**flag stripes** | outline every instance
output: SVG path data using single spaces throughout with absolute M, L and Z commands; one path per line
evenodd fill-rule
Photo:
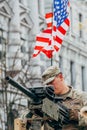
M 63 12 L 63 15 L 66 15 L 64 16 L 60 15 L 60 17 L 59 16 L 57 17 L 58 14 L 57 13 L 61 14 L 59 12 L 56 12 L 56 9 L 57 9 L 57 11 L 60 11 L 57 7 L 61 5 L 57 2 L 60 2 L 62 0 L 57 1 L 59 0 L 54 0 L 54 4 L 55 2 L 54 7 L 55 8 L 54 11 L 54 13 L 51 12 L 46 14 L 45 16 L 47 27 L 47 29 L 43 30 L 40 34 L 36 36 L 36 45 L 34 49 L 34 52 L 33 57 L 35 57 L 41 52 L 42 52 L 49 58 L 51 58 L 53 55 L 53 53 L 59 50 L 61 46 L 65 35 L 67 31 L 69 26 L 70 26 L 70 21 L 68 16 L 67 18 L 67 13 L 65 12 L 65 13 Z M 65 4 L 69 6 L 70 6 L 68 0 L 63 1 L 68 3 Z M 64 4 L 63 6 L 65 9 L 61 11 L 65 11 L 66 11 L 66 8 Z M 61 16 L 63 18 L 60 18 Z M 56 4 L 57 3 L 57 6 Z M 61 19 L 58 19 L 59 18 Z M 60 21 L 57 21 L 58 20 Z

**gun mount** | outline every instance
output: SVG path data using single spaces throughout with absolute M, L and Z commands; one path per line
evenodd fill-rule
M 69 123 L 69 109 L 66 108 L 62 103 L 62 98 L 55 97 L 55 94 L 52 92 L 54 91 L 52 87 L 53 86 L 45 87 L 39 87 L 29 88 L 29 89 L 25 87 L 18 83 L 10 77 L 8 76 L 7 75 L 6 79 L 8 82 L 9 83 L 13 86 L 18 89 L 31 99 L 32 99 L 32 105 L 34 105 L 33 111 L 34 111 L 34 113 L 32 113 L 32 109 L 32 108 L 30 109 L 32 114 L 33 115 L 35 113 L 37 115 L 43 118 L 45 114 L 47 117 L 50 117 L 50 119 L 48 118 L 48 120 L 46 120 L 49 125 L 57 130 L 59 128 L 61 129 L 64 123 L 65 124 Z M 41 104 L 41 107 L 37 106 Z
M 39 94 L 41 94 L 41 91 L 39 92 L 38 95 L 38 96 L 34 93 L 38 92 L 36 88 L 36 91 L 34 88 L 30 88 L 30 90 L 27 88 L 18 83 L 10 77 L 8 76 L 7 75 L 6 79 L 8 82 L 9 83 L 16 88 L 25 94 L 25 95 L 33 100 L 33 103 L 37 104 L 41 104 L 40 96 L 44 97 L 43 96 L 45 95 L 40 95 Z M 40 88 L 40 90 L 43 90 L 41 88 Z

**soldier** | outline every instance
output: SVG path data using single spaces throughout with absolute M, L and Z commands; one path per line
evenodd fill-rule
M 64 77 L 62 73 L 58 67 L 56 66 L 51 66 L 49 67 L 43 72 L 42 77 L 43 84 L 47 86 L 51 85 L 53 86 L 55 95 L 63 98 L 63 105 L 64 105 L 68 108 L 70 109 L 70 115 L 69 117 L 70 123 L 66 125 L 64 124 L 62 128 L 62 130 L 87 130 L 87 93 L 80 90 L 77 90 L 72 87 L 67 85 L 65 82 Z

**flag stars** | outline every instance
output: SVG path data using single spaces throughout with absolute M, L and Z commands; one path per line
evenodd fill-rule
M 65 35 L 67 30 L 70 25 L 70 21 L 68 17 L 67 6 L 69 6 L 69 4 L 68 0 L 54 0 L 54 6 L 53 11 L 54 11 L 52 16 L 50 16 L 50 20 L 51 20 L 52 17 L 54 19 L 52 20 L 54 21 L 49 21 L 49 17 L 46 17 L 46 21 L 48 20 L 47 24 L 51 23 L 50 25 L 52 26 L 48 27 L 47 25 L 47 29 L 46 29 L 36 37 L 36 45 L 34 49 L 33 57 L 36 57 L 39 53 L 40 55 L 40 52 L 44 53 L 48 58 L 51 58 L 53 55 L 53 53 L 59 50 L 62 44 L 62 43 L 64 36 Z
M 68 0 L 54 0 L 54 10 L 55 8 L 54 13 L 55 17 L 53 18 L 56 20 L 57 24 L 58 27 L 64 20 L 68 15 L 67 10 L 67 8 Z

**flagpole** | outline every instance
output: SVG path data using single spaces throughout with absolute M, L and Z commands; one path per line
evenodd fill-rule
M 53 13 L 52 26 L 52 31 L 51 44 L 51 49 L 53 49 L 54 39 L 53 40 L 54 33 L 53 28 L 54 24 L 53 26 L 54 22 L 53 24 L 54 18 L 54 6 L 53 7 Z M 52 59 L 53 56 L 51 58 L 51 67 L 53 64 L 53 57 Z M 54 3 L 53 1 L 53 6 L 54 4 Z M 53 55 L 53 51 L 52 54 Z

